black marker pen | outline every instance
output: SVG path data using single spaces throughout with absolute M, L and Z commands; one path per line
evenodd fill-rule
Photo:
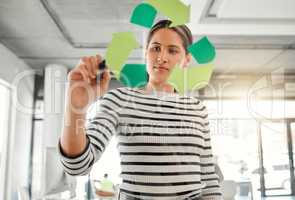
M 98 83 L 101 79 L 103 79 L 103 75 L 105 68 L 106 70 L 106 64 L 104 59 L 98 66 L 99 73 L 97 74 L 96 79 Z

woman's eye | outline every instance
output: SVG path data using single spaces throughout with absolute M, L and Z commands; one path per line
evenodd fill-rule
M 160 46 L 153 46 L 149 49 L 151 49 L 151 51 L 156 52 L 160 52 L 161 50 Z
M 177 50 L 173 49 L 169 49 L 169 53 L 172 54 L 177 54 L 179 52 Z
M 159 46 L 155 46 L 154 48 L 153 46 L 153 50 L 158 51 L 160 51 L 161 50 Z

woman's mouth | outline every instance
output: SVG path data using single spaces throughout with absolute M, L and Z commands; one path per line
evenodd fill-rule
M 154 69 L 163 70 L 168 71 L 168 68 L 160 66 L 154 66 Z

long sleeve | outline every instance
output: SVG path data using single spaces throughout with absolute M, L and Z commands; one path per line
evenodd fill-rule
M 87 121 L 85 128 L 87 140 L 87 145 L 84 151 L 79 155 L 75 157 L 69 157 L 65 156 L 61 149 L 59 143 L 59 149 L 61 161 L 63 165 L 65 172 L 71 175 L 84 175 L 89 173 L 94 163 L 100 158 L 102 154 L 105 150 L 109 142 L 115 133 L 116 133 L 119 122 L 119 116 L 120 106 L 117 102 L 115 92 L 115 90 L 111 90 L 102 97 L 99 102 L 95 116 Z
M 223 199 L 219 183 L 219 178 L 215 171 L 215 167 L 213 161 L 212 149 L 211 144 L 210 130 L 207 110 L 205 107 L 204 113 L 206 113 L 207 117 L 205 118 L 204 127 L 203 134 L 204 132 L 204 148 L 202 152 L 200 160 L 201 160 L 201 179 L 202 183 L 205 183 L 205 187 L 202 190 L 202 200 L 218 200 Z

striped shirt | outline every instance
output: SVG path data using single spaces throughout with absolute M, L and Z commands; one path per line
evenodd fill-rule
M 76 157 L 66 157 L 60 150 L 61 160 L 65 171 L 71 175 L 84 175 L 88 173 L 93 165 L 101 156 L 110 140 L 113 136 L 117 137 L 122 169 L 121 176 L 123 181 L 120 187 L 120 200 L 139 199 L 168 200 L 198 199 L 215 200 L 222 199 L 220 188 L 214 166 L 212 156 L 208 116 L 206 108 L 201 101 L 194 97 L 171 93 L 145 94 L 142 90 L 126 87 L 122 87 L 108 91 L 101 99 L 99 108 L 94 118 L 90 119 L 87 123 L 86 128 L 86 133 L 88 140 L 88 144 L 84 152 L 80 155 Z

